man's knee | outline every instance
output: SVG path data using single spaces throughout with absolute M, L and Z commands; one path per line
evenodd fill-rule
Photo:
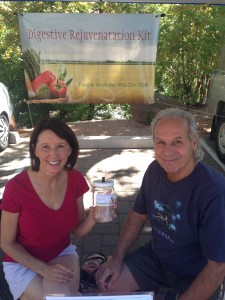
M 113 284 L 110 284 L 110 280 L 109 279 L 108 286 L 108 291 L 111 292 L 134 292 L 140 289 L 132 274 L 130 270 L 127 266 L 127 265 L 123 263 L 123 265 L 122 270 L 120 275 L 117 279 Z

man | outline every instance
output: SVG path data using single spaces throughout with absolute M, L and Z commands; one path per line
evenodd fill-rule
M 150 164 L 144 176 L 143 181 L 135 202 L 133 209 L 129 214 L 113 256 L 110 260 L 101 266 L 96 276 L 99 288 L 103 292 L 128 292 L 154 290 L 156 294 L 161 286 L 171 288 L 175 291 L 174 299 L 189 300 L 218 299 L 218 289 L 225 276 L 225 177 L 221 174 L 200 161 L 203 153 L 199 150 L 197 129 L 194 117 L 188 112 L 175 108 L 171 108 L 160 111 L 152 121 L 152 131 L 154 143 L 155 161 Z M 152 227 L 152 241 L 131 253 L 127 253 L 137 238 L 148 218 Z

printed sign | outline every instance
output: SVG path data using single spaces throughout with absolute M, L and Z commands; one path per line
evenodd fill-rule
M 160 16 L 145 14 L 93 14 L 27 13 L 19 16 L 20 33 L 23 55 L 26 83 L 30 102 L 39 103 L 47 103 L 51 102 L 64 103 L 152 103 L 154 92 L 155 68 Z

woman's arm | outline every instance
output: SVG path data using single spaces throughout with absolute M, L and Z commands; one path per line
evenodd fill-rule
M 16 240 L 18 224 L 19 213 L 13 213 L 2 211 L 1 224 L 1 248 L 7 255 L 11 257 L 17 262 L 34 271 L 45 278 L 50 281 L 60 282 L 65 282 L 70 281 L 72 276 L 74 275 L 72 270 L 60 264 L 50 265 L 34 257 L 20 244 Z
M 33 257 L 25 250 L 25 248 L 16 241 L 19 213 L 12 213 L 4 211 L 2 211 L 1 226 L 1 247 L 2 249 L 7 255 L 11 257 L 16 261 L 30 268 L 33 261 Z M 35 270 L 37 267 L 36 265 Z
M 82 196 L 77 199 L 78 203 L 78 214 L 79 218 L 77 226 L 74 228 L 72 233 L 78 238 L 83 236 L 89 233 L 93 228 L 96 222 L 94 219 L 94 207 L 90 207 L 89 209 L 89 213 L 87 217 L 85 215 L 83 200 L 83 196 Z

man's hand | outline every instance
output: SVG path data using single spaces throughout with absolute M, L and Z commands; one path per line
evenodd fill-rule
M 108 292 L 113 286 L 115 282 L 116 282 L 120 275 L 122 270 L 122 262 L 112 258 L 109 258 L 106 263 L 102 264 L 96 274 L 96 281 L 99 288 L 101 292 Z

